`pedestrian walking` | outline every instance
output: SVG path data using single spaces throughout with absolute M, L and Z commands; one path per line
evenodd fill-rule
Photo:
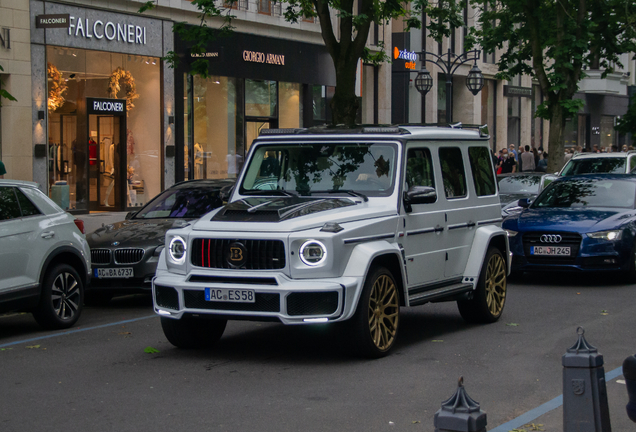
M 0 179 L 2 179 L 4 178 L 4 174 L 6 174 L 6 171 L 5 166 L 0 159 Z
M 516 172 L 516 167 L 517 163 L 515 160 L 514 155 L 511 151 L 508 155 L 507 159 L 502 163 L 502 174 L 508 173 L 512 173 Z
M 540 160 L 540 156 L 536 148 L 532 148 L 532 152 L 534 157 L 535 167 L 537 167 Z
M 547 152 L 543 152 L 542 154 L 542 158 L 539 162 L 537 166 L 537 171 L 543 172 L 547 172 L 547 162 L 548 154 Z
M 521 154 L 522 166 L 522 171 L 525 172 L 530 172 L 535 170 L 535 159 L 534 155 L 530 150 L 530 146 L 526 144 L 524 154 Z
M 516 149 L 515 151 L 515 146 L 514 144 L 510 144 L 509 147 L 509 153 L 512 153 L 514 156 L 515 160 L 518 160 L 518 155 Z

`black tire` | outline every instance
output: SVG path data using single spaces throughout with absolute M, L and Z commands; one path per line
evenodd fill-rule
M 367 276 L 355 314 L 347 323 L 350 343 L 356 354 L 368 358 L 378 358 L 386 356 L 394 345 L 398 333 L 399 323 L 399 294 L 398 287 L 392 274 L 389 270 L 383 267 L 379 267 Z
M 84 289 L 82 281 L 77 271 L 71 266 L 67 264 L 58 264 L 47 270 L 41 289 L 40 301 L 33 313 L 33 315 L 38 324 L 47 329 L 63 329 L 68 328 L 75 324 L 79 318 L 83 309 Z
M 113 291 L 101 290 L 90 290 L 85 292 L 84 305 L 86 306 L 97 307 L 106 306 L 110 302 L 114 295 Z
M 169 318 L 161 317 L 161 324 L 164 334 L 170 343 L 179 348 L 186 349 L 200 349 L 211 348 L 222 336 L 227 324 L 227 320 L 217 319 L 202 319 L 187 317 L 178 320 Z
M 473 298 L 470 300 L 458 301 L 458 309 L 463 319 L 472 323 L 492 323 L 497 321 L 500 317 L 504 309 L 507 290 L 506 262 L 500 250 L 491 246 L 488 251 L 481 270 L 476 290 L 473 293 Z

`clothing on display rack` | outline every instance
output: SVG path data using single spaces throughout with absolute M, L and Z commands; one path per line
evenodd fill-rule
M 194 153 L 195 175 L 195 179 L 203 179 L 204 177 L 203 172 L 204 174 L 203 157 L 203 148 L 198 142 L 194 144 Z
M 127 154 L 130 155 L 134 155 L 135 153 L 135 142 L 132 131 L 129 128 L 127 131 Z

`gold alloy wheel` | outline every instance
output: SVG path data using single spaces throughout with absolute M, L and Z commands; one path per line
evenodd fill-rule
M 501 255 L 497 253 L 492 255 L 488 263 L 485 284 L 487 306 L 490 312 L 494 316 L 498 316 L 501 312 L 504 306 L 506 291 L 506 275 L 505 262 Z
M 392 278 L 385 274 L 383 274 L 376 279 L 373 285 L 369 300 L 369 328 L 374 345 L 380 350 L 388 350 L 392 345 L 396 336 L 399 317 L 399 313 L 398 294 L 396 286 Z

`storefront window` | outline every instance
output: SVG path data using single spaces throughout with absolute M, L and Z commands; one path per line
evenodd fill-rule
M 242 164 L 243 155 L 236 153 L 237 92 L 236 88 L 237 82 L 235 78 L 216 76 L 205 78 L 198 76 L 190 76 L 192 87 L 188 93 L 192 95 L 192 129 L 193 139 L 192 150 L 189 152 L 189 140 L 186 134 L 184 160 L 186 171 L 186 178 L 201 179 L 214 179 L 235 177 Z M 189 155 L 193 155 L 192 167 L 194 171 L 192 175 L 188 177 L 189 165 Z M 186 98 L 185 114 L 187 119 L 189 111 L 189 105 Z M 183 78 L 187 81 L 189 77 L 186 73 Z M 188 126 L 189 122 L 185 122 L 187 135 Z
M 272 117 L 276 116 L 276 106 L 277 100 L 276 81 L 259 81 L 247 79 L 245 81 L 245 115 L 252 117 Z
M 508 108 L 508 129 L 507 133 L 508 137 L 508 145 L 513 144 L 517 147 L 520 145 L 520 125 L 521 121 L 520 114 L 520 97 L 514 97 L 510 96 L 507 98 Z
M 326 86 L 312 86 L 313 115 L 314 123 L 318 124 L 321 122 L 326 122 L 326 113 L 327 103 Z
M 298 128 L 302 127 L 302 119 L 303 117 L 301 99 L 301 86 L 297 83 L 287 83 L 281 82 L 279 85 L 279 103 L 280 107 L 279 112 L 279 128 Z
M 613 151 L 617 151 L 615 139 L 614 134 L 614 122 L 615 118 L 612 116 L 601 116 L 600 129 L 600 136 L 601 148 L 604 148 L 607 152 Z
M 563 132 L 563 138 L 564 146 L 566 149 L 579 146 L 578 133 L 579 130 L 578 123 L 579 116 L 574 116 L 566 119 L 565 126 Z
M 50 194 L 71 210 L 119 210 L 141 206 L 161 191 L 161 134 L 160 61 L 156 58 L 48 46 L 47 51 L 48 94 L 48 162 Z M 127 115 L 121 118 L 108 115 L 87 115 L 87 98 L 101 98 L 120 99 L 127 107 Z M 64 189 L 57 186 L 68 186 L 68 197 Z

